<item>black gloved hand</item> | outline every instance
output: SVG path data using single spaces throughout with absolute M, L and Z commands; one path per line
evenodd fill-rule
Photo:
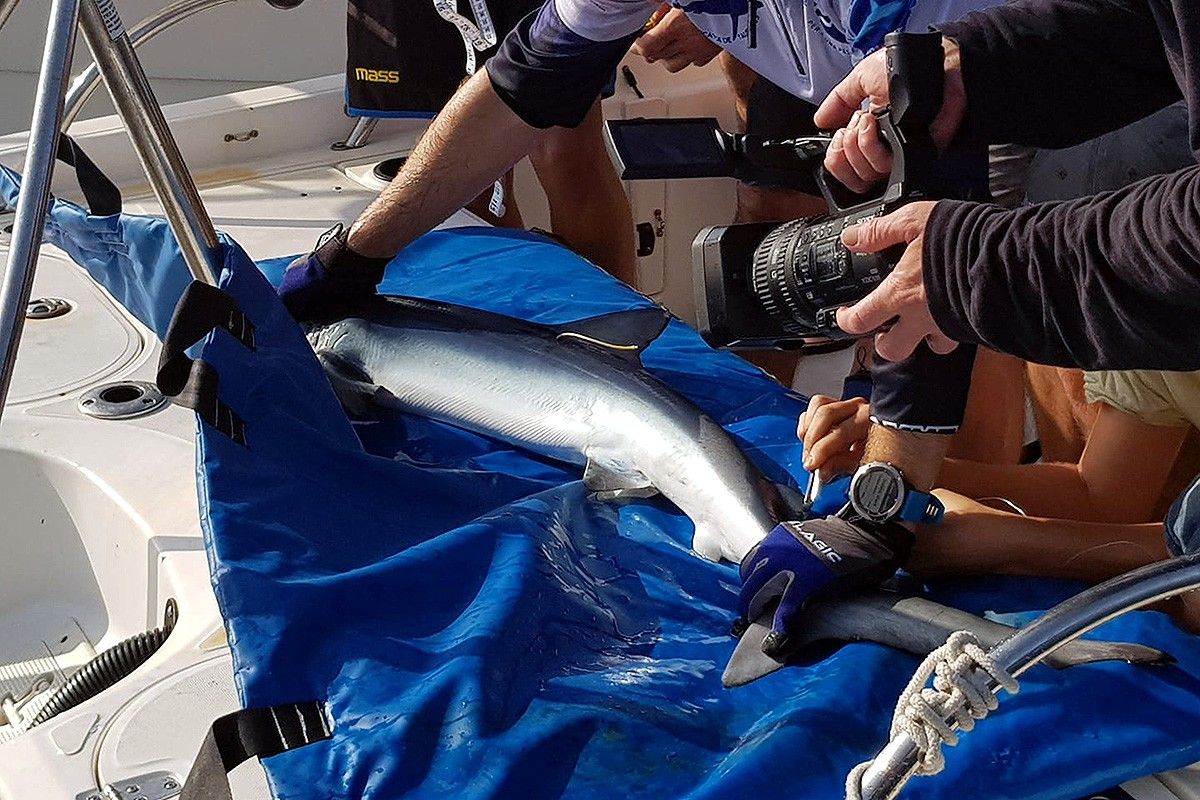
M 298 321 L 314 322 L 341 316 L 355 303 L 373 295 L 391 259 L 371 258 L 360 255 L 347 246 L 348 233 L 340 222 L 321 236 L 314 251 L 293 261 L 285 271 L 278 293 L 291 315 Z

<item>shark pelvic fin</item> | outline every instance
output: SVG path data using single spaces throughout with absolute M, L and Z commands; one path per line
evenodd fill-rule
M 605 500 L 652 497 L 659 492 L 642 473 L 634 471 L 620 471 L 609 465 L 605 465 L 590 459 L 585 468 L 583 479 L 586 488 L 599 499 Z
M 614 354 L 639 364 L 640 353 L 663 332 L 670 319 L 670 314 L 663 308 L 656 306 L 626 310 L 573 322 L 553 327 L 560 340 L 581 342 L 606 349 Z
M 381 393 L 387 391 L 372 382 L 362 370 L 334 353 L 327 351 L 319 351 L 316 355 L 339 401 L 347 412 L 359 416 L 365 415 Z

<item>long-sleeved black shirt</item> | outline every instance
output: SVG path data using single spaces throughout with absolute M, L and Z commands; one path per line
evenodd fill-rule
M 1034 361 L 1096 369 L 1200 370 L 1200 166 L 1138 182 L 1125 189 L 1075 201 L 1041 204 L 1011 211 L 992 206 L 944 200 L 935 207 L 925 238 L 925 282 L 934 319 L 954 339 L 975 342 Z M 1200 4 L 1195 0 L 1019 0 L 940 27 L 961 45 L 968 111 L 960 135 L 964 140 L 1058 147 L 1075 144 L 1138 119 L 1182 97 L 1189 107 L 1192 149 L 1200 159 Z

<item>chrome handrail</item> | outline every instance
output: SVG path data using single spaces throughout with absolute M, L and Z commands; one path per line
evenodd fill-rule
M 158 11 L 146 17 L 128 30 L 128 35 L 135 49 L 152 40 L 165 31 L 197 14 L 239 0 L 177 0 Z M 70 128 L 87 102 L 99 86 L 101 77 L 98 65 L 94 62 L 81 72 L 72 82 L 66 97 L 62 126 L 64 131 Z M 15 4 L 16 0 L 0 0 L 0 2 L 10 2 Z M 0 15 L 3 9 L 0 5 Z
M 0 415 L 6 403 L 33 282 L 50 196 L 50 185 L 58 143 L 63 104 L 76 37 L 77 24 L 80 13 L 80 0 L 53 0 L 47 31 L 47 38 L 40 69 L 25 167 L 26 178 L 20 189 L 6 269 L 0 288 Z M 15 3 L 9 3 L 2 10 L 10 14 Z
M 177 239 L 183 256 L 194 278 L 215 285 L 219 267 L 216 263 L 217 235 L 173 136 L 112 0 L 86 0 L 80 11 L 80 29 L 96 62 L 139 160 Z
M 70 122 L 94 90 L 97 77 L 103 78 L 139 159 L 177 239 L 184 258 L 195 280 L 216 284 L 218 238 L 136 54 L 135 45 L 124 28 L 113 0 L 53 0 L 38 84 L 23 181 L 18 201 L 6 271 L 0 280 L 0 415 L 6 404 L 47 214 L 54 161 L 66 109 Z M 191 15 L 234 0 L 178 0 L 137 25 L 138 41 L 145 42 Z M 96 61 L 72 84 L 69 110 L 67 106 L 69 71 L 78 29 L 82 31 Z M 0 0 L 0 29 L 9 20 L 19 0 Z M 278 8 L 295 8 L 303 0 L 267 0 Z
M 1026 671 L 1056 649 L 1116 617 L 1153 603 L 1200 587 L 1200 553 L 1157 563 L 1132 571 L 1091 588 L 1061 603 L 993 648 L 989 654 L 994 663 L 1014 676 Z M 877 755 L 861 778 L 861 797 L 865 800 L 892 800 L 913 775 L 921 755 L 912 738 L 902 731 Z M 999 687 L 989 680 L 991 690 L 998 693 Z M 945 721 L 953 726 L 953 717 Z
M 2 29 L 15 9 L 19 0 L 0 0 L 0 29 Z

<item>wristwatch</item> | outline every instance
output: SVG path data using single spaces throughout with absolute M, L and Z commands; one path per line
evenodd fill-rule
M 942 521 L 945 506 L 931 493 L 918 491 L 906 480 L 902 472 L 890 463 L 872 462 L 861 465 L 852 476 L 848 494 L 848 508 L 865 520 L 875 523 L 900 522 L 936 524 Z

